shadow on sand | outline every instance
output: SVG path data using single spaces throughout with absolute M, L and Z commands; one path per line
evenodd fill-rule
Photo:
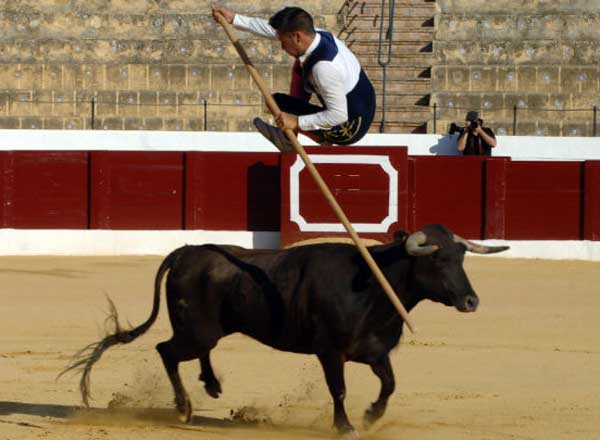
M 183 428 L 193 426 L 226 428 L 231 427 L 240 428 L 256 426 L 256 423 L 234 420 L 221 419 L 210 417 L 194 415 L 189 424 L 185 425 L 180 422 L 174 409 L 154 408 L 123 408 L 125 407 L 103 409 L 99 408 L 90 408 L 53 404 L 46 404 L 0 401 L 0 416 L 13 414 L 64 419 L 67 423 L 93 425 L 118 425 L 145 424 L 173 426 L 178 425 Z

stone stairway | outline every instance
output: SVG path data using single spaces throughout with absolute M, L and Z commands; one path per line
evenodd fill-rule
M 431 119 L 429 104 L 431 87 L 431 69 L 433 54 L 432 45 L 434 30 L 435 0 L 403 0 L 395 2 L 395 9 L 393 25 L 392 48 L 386 74 L 386 107 L 384 132 L 395 133 L 425 133 L 427 129 L 427 121 Z M 376 118 L 371 129 L 372 132 L 382 132 L 383 67 L 378 63 L 378 54 L 382 9 L 382 0 L 347 0 L 338 13 L 338 19 L 341 23 L 341 30 L 338 35 L 356 54 L 375 87 L 378 99 Z M 388 0 L 384 6 L 384 33 L 388 26 Z M 386 61 L 388 51 L 385 40 L 380 60 Z

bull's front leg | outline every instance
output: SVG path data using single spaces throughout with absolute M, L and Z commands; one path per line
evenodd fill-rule
M 366 410 L 363 421 L 366 428 L 368 428 L 383 415 L 386 409 L 388 400 L 390 396 L 394 391 L 395 387 L 395 380 L 388 354 L 386 354 L 379 358 L 376 362 L 370 363 L 371 368 L 374 373 L 381 381 L 381 389 L 377 401 L 373 402 L 370 407 Z
M 334 424 L 340 434 L 350 438 L 358 438 L 358 433 L 349 421 L 344 406 L 345 393 L 344 368 L 344 360 L 341 353 L 327 353 L 318 356 L 324 370 L 326 381 L 334 402 Z

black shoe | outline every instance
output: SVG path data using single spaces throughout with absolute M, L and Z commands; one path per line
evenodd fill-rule
M 278 127 L 268 124 L 259 118 L 255 118 L 253 122 L 258 131 L 268 140 L 280 150 L 284 154 L 286 154 L 294 151 L 294 147 L 291 141 L 287 137 L 283 131 Z

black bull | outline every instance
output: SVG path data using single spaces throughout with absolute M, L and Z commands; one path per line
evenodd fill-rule
M 88 404 L 90 371 L 93 365 L 107 348 L 118 343 L 129 343 L 148 330 L 158 316 L 162 278 L 167 271 L 166 292 L 168 309 L 173 331 L 172 339 L 156 345 L 174 389 L 177 408 L 183 421 L 191 418 L 191 403 L 178 374 L 178 363 L 199 358 L 201 369 L 200 377 L 209 395 L 217 399 L 222 390 L 210 362 L 210 352 L 222 337 L 238 331 L 279 350 L 316 355 L 321 363 L 334 403 L 334 423 L 339 432 L 352 434 L 356 432 L 348 419 L 344 407 L 345 388 L 343 368 L 346 360 L 368 364 L 381 382 L 380 395 L 365 413 L 364 420 L 367 427 L 382 416 L 396 385 L 388 352 L 399 343 L 404 323 L 353 245 L 327 243 L 280 250 L 249 250 L 234 246 L 203 245 L 179 247 L 165 258 L 156 274 L 152 313 L 147 321 L 132 330 L 119 329 L 116 311 L 111 304 L 116 331 L 99 342 L 86 347 L 65 371 L 81 368 L 83 372 L 80 385 L 84 404 Z M 413 234 L 397 233 L 394 242 L 368 248 L 370 252 L 408 311 L 425 299 L 439 302 L 463 312 L 475 312 L 479 301 L 463 269 L 464 254 L 467 250 L 478 253 L 495 253 L 508 248 L 476 245 L 455 235 L 442 225 L 430 225 Z

